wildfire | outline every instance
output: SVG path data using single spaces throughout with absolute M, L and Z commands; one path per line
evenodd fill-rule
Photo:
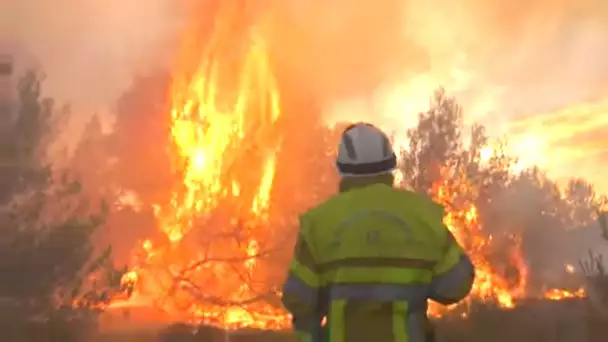
M 168 202 L 155 205 L 154 210 L 161 236 L 141 242 L 137 263 L 123 279 L 136 285 L 133 300 L 159 307 L 174 317 L 218 325 L 226 328 L 251 327 L 270 329 L 286 328 L 289 324 L 289 316 L 281 309 L 268 304 L 273 300 L 266 295 L 273 292 L 262 285 L 258 288 L 256 279 L 264 277 L 264 266 L 257 259 L 264 251 L 264 236 L 270 225 L 272 193 L 281 142 L 278 125 L 281 115 L 279 89 L 271 68 L 264 39 L 256 33 L 256 25 L 251 25 L 237 30 L 230 24 L 238 20 L 238 16 L 231 7 L 221 15 L 207 46 L 201 52 L 190 44 L 185 44 L 183 54 L 189 58 L 200 56 L 200 62 L 193 70 L 187 63 L 176 70 L 170 94 L 171 104 L 171 137 L 174 173 L 180 177 Z M 485 234 L 474 201 L 476 189 L 465 178 L 452 175 L 437 183 L 432 190 L 435 199 L 446 208 L 445 223 L 472 259 L 478 271 L 471 295 L 461 303 L 447 308 L 432 304 L 428 312 L 435 317 L 460 308 L 464 314 L 474 301 L 493 302 L 504 308 L 514 308 L 518 299 L 526 295 L 528 272 L 521 248 L 521 237 L 514 235 L 498 238 Z M 584 296 L 584 289 L 571 292 L 551 288 L 544 294 L 544 298 L 554 300 Z M 493 263 L 493 253 L 498 249 L 503 250 L 507 265 L 499 267 Z M 482 159 L 492 152 L 484 150 Z
M 459 243 L 463 246 L 470 257 L 476 268 L 476 278 L 470 296 L 461 303 L 447 307 L 442 306 L 432 303 L 429 307 L 429 314 L 436 317 L 458 308 L 464 308 L 463 314 L 467 312 L 466 307 L 470 306 L 473 301 L 492 301 L 504 308 L 514 308 L 515 300 L 525 294 L 527 274 L 527 268 L 520 248 L 521 240 L 515 236 L 510 236 L 509 250 L 508 252 L 509 266 L 515 270 L 515 275 L 508 277 L 505 271 L 501 272 L 493 266 L 489 257 L 495 248 L 493 236 L 487 237 L 482 231 L 482 227 L 478 219 L 477 209 L 473 203 L 465 203 L 460 209 L 453 206 L 456 194 L 453 189 L 467 189 L 474 190 L 469 184 L 450 184 L 445 181 L 436 185 L 433 190 L 434 198 L 448 209 L 443 220 Z M 458 185 L 469 185 L 464 187 Z
M 492 302 L 504 309 L 511 309 L 516 307 L 518 299 L 522 299 L 529 295 L 526 291 L 527 287 L 528 271 L 521 247 L 522 240 L 520 236 L 510 234 L 506 238 L 508 242 L 496 247 L 496 240 L 493 236 L 483 232 L 483 227 L 479 220 L 477 207 L 470 201 L 466 201 L 458 207 L 453 204 L 463 202 L 456 196 L 475 198 L 475 187 L 467 181 L 465 177 L 443 177 L 444 181 L 435 184 L 433 191 L 434 199 L 446 207 L 447 211 L 444 217 L 444 221 L 458 242 L 462 245 L 476 267 L 476 277 L 470 295 L 463 301 L 457 304 L 446 307 L 433 302 L 430 303 L 428 312 L 430 316 L 439 317 L 449 312 L 459 312 L 464 316 L 468 315 L 468 310 L 473 302 Z M 586 297 L 585 288 L 580 288 L 575 291 L 563 289 L 552 288 L 545 291 L 540 297 L 550 300 L 560 300 Z M 506 267 L 498 268 L 491 257 L 497 249 L 506 250 Z M 568 263 L 565 267 L 566 273 L 572 274 L 576 270 Z
M 280 141 L 274 132 L 274 128 L 281 115 L 278 91 L 270 67 L 264 41 L 255 32 L 255 26 L 236 34 L 230 24 L 237 14 L 227 7 L 211 38 L 211 43 L 202 52 L 189 50 L 184 52 L 185 56 L 202 55 L 193 75 L 185 64 L 184 70 L 177 70 L 171 92 L 171 137 L 175 161 L 174 170 L 183 179 L 175 188 L 168 204 L 154 206 L 158 227 L 164 237 L 155 241 L 147 240 L 142 243 L 138 265 L 123 280 L 133 282 L 136 287 L 133 301 L 140 300 L 159 307 L 174 317 L 230 327 L 248 326 L 266 328 L 285 326 L 288 318 L 285 313 L 259 300 L 261 290 L 254 288 L 256 273 L 261 272 L 256 258 L 261 252 L 258 230 L 266 226 Z M 194 234 L 194 226 L 206 236 L 197 238 L 194 248 L 188 248 L 188 234 Z M 243 148 L 256 143 L 261 144 L 253 149 Z M 192 45 L 186 44 L 185 49 L 193 49 Z M 228 210 L 222 217 L 221 210 Z
M 579 288 L 578 290 L 574 291 L 563 290 L 557 289 L 551 289 L 545 292 L 544 298 L 551 300 L 560 300 L 574 298 L 582 298 L 586 297 L 586 292 L 584 288 Z

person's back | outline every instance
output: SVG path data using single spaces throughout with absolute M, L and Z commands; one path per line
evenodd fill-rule
M 426 342 L 426 305 L 429 298 L 448 304 L 456 302 L 468 294 L 474 277 L 472 264 L 442 222 L 443 208 L 425 197 L 408 191 L 391 188 L 393 176 L 385 171 L 364 177 L 343 176 L 340 188 L 341 193 L 303 214 L 300 221 L 300 234 L 289 276 L 284 286 L 283 302 L 294 318 L 294 328 L 302 341 L 323 340 L 319 329 L 321 318 L 326 316 L 330 342 Z M 387 171 L 392 164 L 384 163 Z

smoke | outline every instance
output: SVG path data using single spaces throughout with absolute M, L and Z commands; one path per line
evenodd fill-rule
M 544 113 L 548 121 L 553 111 L 580 101 L 604 98 L 608 90 L 608 2 L 601 0 L 430 0 L 426 1 L 404 0 L 334 0 L 330 2 L 319 0 L 260 0 L 247 3 L 264 24 L 262 32 L 270 47 L 271 55 L 281 77 L 290 79 L 302 91 L 324 103 L 327 121 L 331 123 L 341 120 L 368 120 L 387 128 L 402 132 L 416 123 L 416 113 L 427 108 L 429 95 L 441 84 L 463 104 L 467 122 L 477 121 L 485 124 L 493 135 L 506 134 L 519 145 L 520 141 L 540 140 L 536 125 L 533 132 L 512 131 L 512 125 L 523 117 Z M 47 75 L 45 91 L 60 101 L 82 106 L 89 112 L 107 110 L 130 83 L 133 74 L 162 65 L 171 59 L 180 27 L 185 23 L 186 1 L 157 0 L 103 1 L 67 0 L 10 0 L 3 4 L 0 39 L 11 42 L 20 53 L 35 56 Z M 551 146 L 531 149 L 546 155 Z M 541 132 L 546 136 L 552 134 L 550 125 Z M 583 163 L 595 165 L 595 158 Z M 601 150 L 593 156 L 607 154 Z M 203 14 L 199 20 L 209 21 Z M 536 154 L 525 158 L 535 160 Z M 204 0 L 192 0 L 204 5 Z
M 364 110 L 378 116 L 391 117 L 396 108 L 404 107 L 413 113 L 425 106 L 429 94 L 439 83 L 460 94 L 472 117 L 505 116 L 491 112 L 497 107 L 514 115 L 558 105 L 577 99 L 603 95 L 608 68 L 608 3 L 601 0 L 514 1 L 506 0 L 428 0 L 328 1 L 269 0 L 255 2 L 256 6 L 272 6 L 273 14 L 265 32 L 270 41 L 273 57 L 283 72 L 298 78 L 302 87 L 326 99 L 329 107 L 353 100 L 365 100 L 372 105 Z M 47 74 L 47 90 L 55 97 L 96 107 L 108 105 L 128 85 L 133 73 L 164 63 L 172 54 L 179 26 L 184 23 L 185 2 L 165 0 L 98 1 L 70 0 L 44 1 L 38 0 L 9 0 L 2 30 L 10 41 L 37 58 Z
M 136 72 L 141 72 L 166 62 L 170 56 L 179 23 L 180 14 L 175 7 L 176 1 L 166 0 L 91 1 L 79 0 L 8 0 L 2 15 L 8 14 L 3 22 L 0 38 L 21 63 L 36 64 L 46 73 L 45 92 L 63 102 L 69 102 L 94 111 L 108 106 L 122 93 Z
M 498 131 L 504 132 L 512 116 L 559 105 L 582 98 L 601 96 L 607 87 L 608 61 L 608 4 L 601 0 L 514 1 L 506 0 L 428 0 L 327 1 L 268 0 L 254 2 L 256 7 L 270 6 L 273 10 L 265 34 L 269 39 L 273 57 L 283 72 L 298 80 L 300 86 L 326 100 L 331 118 L 371 115 L 390 120 L 399 109 L 415 113 L 426 106 L 428 95 L 439 83 L 461 96 L 471 118 L 491 117 Z M 91 107 L 107 106 L 129 83 L 134 73 L 166 62 L 175 50 L 176 33 L 184 21 L 185 2 L 165 0 L 96 1 L 72 0 L 9 0 L 3 32 L 23 50 L 37 58 L 47 74 L 47 90 L 60 100 L 81 103 Z M 360 106 L 363 99 L 370 106 Z
M 273 53 L 284 66 L 326 97 L 348 98 L 375 95 L 379 102 L 386 102 L 387 88 L 401 87 L 403 97 L 417 97 L 440 84 L 464 94 L 472 102 L 481 102 L 480 98 L 489 96 L 508 104 L 510 111 L 516 113 L 536 107 L 529 99 L 540 96 L 545 107 L 578 98 L 596 94 L 608 72 L 607 10 L 606 2 L 599 0 L 524 1 L 438 0 L 423 1 L 381 0 L 372 2 L 339 0 L 330 2 L 322 1 L 309 1 L 304 4 L 294 1 L 279 1 L 279 18 L 271 30 L 277 46 Z
M 277 17 L 268 30 L 273 43 L 273 55 L 284 72 L 298 79 L 298 85 L 323 99 L 326 109 L 326 120 L 331 123 L 343 120 L 368 120 L 388 129 L 401 132 L 415 124 L 417 113 L 428 108 L 428 98 L 440 84 L 463 105 L 466 123 L 479 122 L 485 125 L 492 136 L 507 135 L 515 146 L 525 146 L 528 141 L 551 141 L 551 144 L 518 150 L 532 165 L 541 157 L 550 159 L 545 167 L 551 168 L 551 160 L 567 159 L 551 152 L 552 144 L 564 145 L 570 137 L 559 135 L 560 139 L 551 138 L 555 130 L 564 125 L 551 119 L 563 109 L 584 101 L 594 101 L 608 96 L 608 3 L 602 0 L 541 0 L 537 1 L 509 0 L 431 0 L 427 1 L 401 0 L 355 1 L 337 0 L 329 2 L 318 1 L 277 1 Z M 517 122 L 535 115 L 538 121 L 554 122 L 541 129 L 536 125 L 522 132 Z M 585 163 L 594 167 L 585 174 L 601 174 L 598 169 L 607 166 L 594 157 L 608 152 L 591 152 Z M 598 112 L 593 115 L 589 133 L 608 128 Z M 568 145 L 567 149 L 580 153 L 580 146 Z M 574 169 L 562 163 L 555 169 Z M 576 131 L 579 138 L 587 133 Z M 570 119 L 581 114 L 572 112 Z

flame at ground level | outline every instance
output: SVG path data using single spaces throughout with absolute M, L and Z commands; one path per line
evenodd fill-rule
M 444 219 L 445 223 L 460 244 L 465 250 L 475 266 L 476 276 L 470 295 L 464 300 L 455 305 L 443 306 L 431 301 L 428 312 L 431 317 L 439 317 L 450 312 L 456 312 L 466 316 L 470 305 L 475 302 L 492 302 L 504 309 L 511 309 L 516 307 L 517 301 L 530 296 L 527 292 L 528 269 L 523 256 L 520 237 L 512 235 L 507 236 L 509 242 L 500 246 L 495 246 L 495 239 L 483 232 L 483 228 L 478 219 L 477 209 L 473 203 L 465 203 L 459 208 L 455 208 L 453 204 L 456 195 L 455 190 L 464 191 L 475 191 L 474 187 L 468 183 L 466 177 L 453 177 L 450 182 L 446 181 L 435 185 L 433 192 L 435 200 L 445 206 L 447 210 Z M 585 297 L 585 290 L 581 288 L 575 291 L 552 288 L 541 293 L 540 298 L 550 300 L 559 300 Z M 507 264 L 514 271 L 510 277 L 492 264 L 490 256 L 496 248 L 501 248 L 506 252 Z M 565 265 L 566 272 L 570 273 L 574 271 L 571 265 Z

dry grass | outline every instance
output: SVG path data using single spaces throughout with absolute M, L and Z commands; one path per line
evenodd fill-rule
M 606 338 L 597 339 L 595 330 L 603 330 L 608 333 L 601 324 L 601 320 L 593 320 L 586 303 L 582 301 L 567 301 L 561 302 L 538 301 L 528 303 L 516 309 L 507 311 L 490 307 L 478 307 L 473 311 L 468 319 L 443 319 L 438 325 L 438 342 L 480 342 L 484 341 L 503 342 L 521 341 L 526 342 L 603 342 Z
M 608 335 L 608 319 L 602 319 L 591 313 L 586 302 L 578 300 L 560 302 L 540 301 L 527 303 L 516 309 L 508 311 L 496 308 L 484 306 L 476 307 L 467 319 L 455 317 L 443 319 L 437 322 L 437 342 L 514 342 L 605 342 Z M 171 338 L 164 340 L 158 337 L 158 332 L 135 332 L 116 334 L 107 334 L 98 342 L 284 342 L 293 342 L 292 336 L 286 332 L 242 331 L 227 333 L 211 328 L 204 328 L 199 331 L 198 336 L 185 336 L 179 337 L 175 333 Z

